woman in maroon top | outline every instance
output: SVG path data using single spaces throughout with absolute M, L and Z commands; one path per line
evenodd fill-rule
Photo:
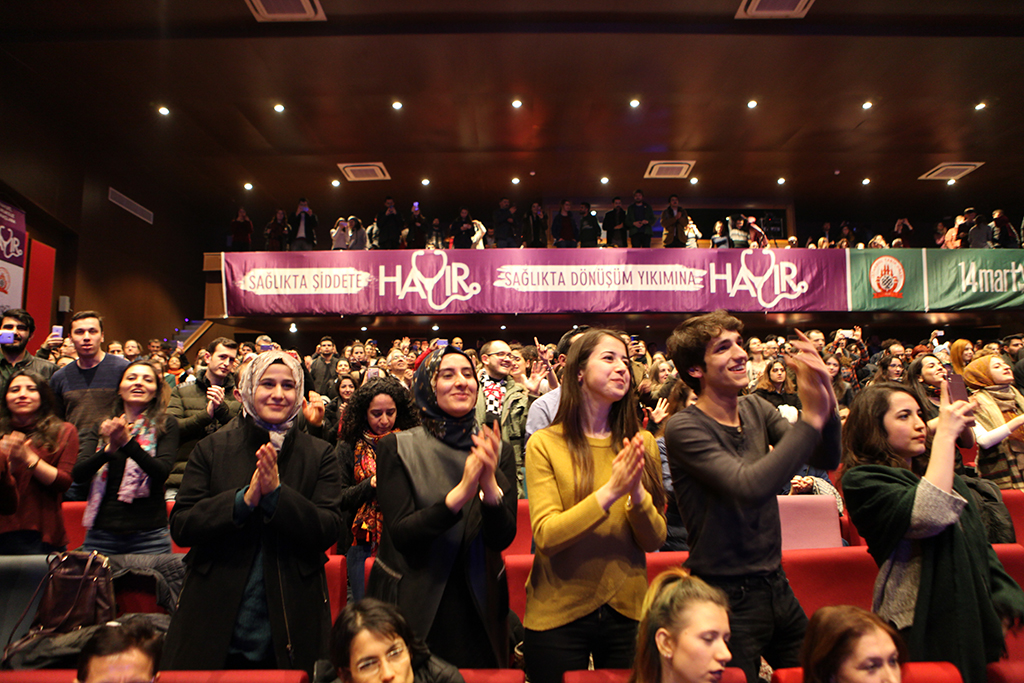
M 57 418 L 53 411 L 54 397 L 45 380 L 33 371 L 23 369 L 15 372 L 6 383 L 0 403 L 0 459 L 6 459 L 18 493 L 18 509 L 11 515 L 0 515 L 0 555 L 42 554 L 64 549 L 67 543 L 61 510 L 62 495 L 72 483 L 71 471 L 78 455 L 78 436 L 74 426 Z

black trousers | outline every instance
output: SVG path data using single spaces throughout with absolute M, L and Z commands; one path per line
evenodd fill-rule
M 609 668 L 627 669 L 632 666 L 638 622 L 622 615 L 606 604 L 593 612 L 563 626 L 544 631 L 526 629 L 523 647 L 527 676 L 531 683 L 561 683 L 565 671 L 587 670 L 591 654 L 596 669 Z

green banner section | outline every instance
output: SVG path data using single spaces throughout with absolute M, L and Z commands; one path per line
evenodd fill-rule
M 1013 308 L 1024 307 L 1024 250 L 997 250 L 985 249 L 963 250 L 938 250 L 926 250 L 929 310 L 951 310 Z
M 849 271 L 851 298 L 851 311 L 927 311 L 926 285 L 922 250 L 912 249 L 892 249 L 850 250 Z

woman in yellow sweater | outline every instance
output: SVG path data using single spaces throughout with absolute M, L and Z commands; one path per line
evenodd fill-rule
M 645 553 L 659 549 L 665 540 L 664 495 L 657 444 L 651 434 L 640 429 L 627 349 L 623 339 L 609 330 L 590 330 L 572 344 L 564 370 L 559 408 L 551 426 L 534 434 L 528 442 L 526 473 L 536 553 L 527 586 L 524 651 L 530 683 L 560 683 L 565 670 L 587 669 L 591 654 L 596 668 L 629 668 L 632 663 L 642 601 L 647 587 Z

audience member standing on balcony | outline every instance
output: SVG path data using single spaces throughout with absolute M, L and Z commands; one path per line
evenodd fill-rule
M 528 676 L 533 683 L 558 683 L 566 670 L 586 669 L 592 656 L 595 668 L 627 668 L 632 664 L 643 597 L 647 587 L 645 553 L 657 551 L 666 539 L 665 505 L 658 448 L 653 436 L 638 423 L 628 349 L 621 337 L 609 330 L 589 330 L 571 346 L 564 370 L 559 406 L 552 425 L 531 435 L 526 460 L 531 522 L 536 551 L 527 587 L 524 651 Z
M 669 197 L 669 206 L 661 213 L 661 223 L 663 230 L 663 246 L 674 248 L 685 246 L 685 242 L 682 238 L 689 220 L 687 213 L 679 204 L 678 196 L 674 194 Z
M 367 233 L 360 219 L 353 215 L 348 218 L 349 228 L 349 234 L 345 249 L 361 251 L 367 249 Z
M 228 245 L 230 251 L 247 251 L 251 250 L 252 244 L 253 224 L 247 215 L 244 207 L 239 207 L 236 218 L 231 221 Z
M 278 209 L 273 219 L 264 227 L 264 250 L 269 251 L 283 251 L 287 249 L 288 230 L 289 229 L 286 212 L 282 209 Z
M 517 234 L 521 232 L 518 226 L 518 218 L 508 198 L 503 196 L 499 202 L 499 207 L 493 212 L 493 228 L 497 248 L 517 248 L 522 244 L 521 234 L 517 240 Z
M 554 247 L 559 248 L 577 248 L 580 230 L 574 214 L 571 209 L 571 201 L 563 200 L 560 205 L 560 211 L 551 218 L 551 233 L 554 239 Z
M 625 210 L 622 206 L 622 201 L 620 197 L 616 196 L 612 201 L 613 206 L 605 215 L 603 221 L 603 228 L 606 234 L 607 246 L 612 247 L 626 247 L 626 232 L 625 228 L 626 216 Z
M 410 249 L 425 249 L 427 245 L 429 226 L 428 219 L 421 213 L 419 202 L 417 201 L 412 204 L 411 212 L 407 224 L 407 229 L 405 241 L 405 248 Z
M 580 209 L 580 247 L 587 248 L 595 248 L 599 246 L 599 241 L 601 234 L 601 227 L 596 217 L 591 210 L 591 204 L 588 202 L 581 202 Z
M 458 216 L 451 224 L 449 230 L 449 235 L 452 239 L 452 249 L 468 249 L 473 248 L 473 241 L 475 234 L 475 227 L 473 224 L 473 220 L 467 207 L 462 207 Z
M 405 226 L 402 217 L 395 207 L 395 203 L 392 197 L 388 196 L 384 202 L 384 208 L 376 216 L 375 220 L 378 230 L 377 243 L 379 249 L 398 249 L 400 245 L 401 233 Z
M 650 248 L 655 218 L 651 205 L 644 200 L 644 193 L 638 188 L 633 195 L 634 202 L 626 209 L 625 222 L 625 228 L 629 236 L 632 248 Z
M 299 201 L 296 211 L 289 219 L 289 234 L 288 238 L 290 251 L 305 251 L 316 250 L 316 230 L 318 223 L 316 214 L 312 213 L 307 200 L 303 197 Z
M 527 248 L 548 248 L 548 218 L 542 206 L 539 202 L 534 202 L 531 206 L 531 211 L 524 219 L 524 243 Z

